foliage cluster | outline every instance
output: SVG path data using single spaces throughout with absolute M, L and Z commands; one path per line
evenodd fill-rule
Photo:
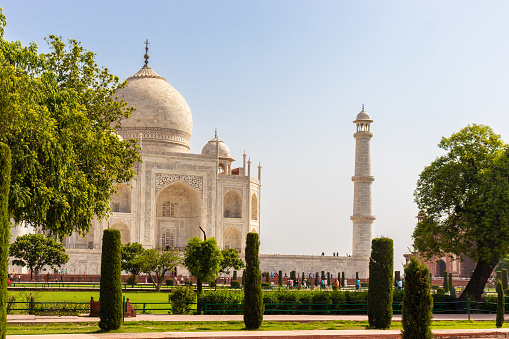
M 403 301 L 402 324 L 403 328 L 402 335 L 402 339 L 432 339 L 433 335 L 430 328 L 432 317 L 433 300 L 430 292 L 430 286 L 431 282 L 430 278 L 429 269 L 418 261 L 417 257 L 411 257 L 410 263 L 406 266 L 404 271 L 405 275 L 405 286 L 403 292 Z
M 253 330 L 257 329 L 261 326 L 263 319 L 264 307 L 262 298 L 261 279 L 261 273 L 259 265 L 259 235 L 256 233 L 248 233 L 246 240 L 245 258 L 246 262 L 246 268 L 243 275 L 244 289 L 244 322 L 247 330 Z
M 488 126 L 472 124 L 447 138 L 443 137 L 438 146 L 447 153 L 439 157 L 423 170 L 419 177 L 414 195 L 422 218 L 417 225 L 413 234 L 414 242 L 417 249 L 425 258 L 430 259 L 434 256 L 454 255 L 458 256 L 465 255 L 477 263 L 476 268 L 461 297 L 472 296 L 477 300 L 481 300 L 484 287 L 494 268 L 509 251 L 509 203 L 509 146 Z
M 33 279 L 33 273 L 38 272 L 45 266 L 49 266 L 54 269 L 63 265 L 68 262 L 69 258 L 62 243 L 58 242 L 54 238 L 45 236 L 44 234 L 26 234 L 16 238 L 16 240 L 11 244 L 9 252 L 10 256 L 17 258 L 12 261 L 11 264 L 29 268 L 31 272 L 31 279 Z
M 497 280 L 496 286 L 497 298 L 497 307 L 496 326 L 497 328 L 501 328 L 503 326 L 505 314 L 505 304 L 503 288 L 501 280 Z
M 120 328 L 122 320 L 122 296 L 121 273 L 121 240 L 120 231 L 115 229 L 104 229 L 103 236 L 101 262 L 100 293 L 100 309 L 99 314 L 100 318 L 99 327 L 103 330 L 108 331 Z
M 134 176 L 133 164 L 139 160 L 137 141 L 120 139 L 115 130 L 131 111 L 123 101 L 115 100 L 114 91 L 127 83 L 120 83 L 119 78 L 109 73 L 108 69 L 98 67 L 94 53 L 85 49 L 75 40 L 69 40 L 67 45 L 59 37 L 51 35 L 47 38 L 49 53 L 39 55 L 38 48 L 34 43 L 24 47 L 19 41 L 11 42 L 4 39 L 5 18 L 0 8 L 0 141 L 8 145 L 12 153 L 12 167 L 9 197 L 9 213 L 16 223 L 25 221 L 61 238 L 75 231 L 84 234 L 91 228 L 90 220 L 95 216 L 101 219 L 107 216 L 110 210 L 110 196 L 115 193 L 115 184 L 129 182 Z
M 121 267 L 122 271 L 128 272 L 133 276 L 137 276 L 142 272 L 141 265 L 135 262 L 136 257 L 144 252 L 142 244 L 135 242 L 131 242 L 122 245 L 121 250 Z
M 222 258 L 220 265 L 220 269 L 219 273 L 224 273 L 228 275 L 230 274 L 231 269 L 234 269 L 236 271 L 241 269 L 245 267 L 244 261 L 241 258 L 237 250 L 233 248 L 229 248 L 221 250 Z
M 372 282 L 369 286 L 368 295 L 368 321 L 371 328 L 384 329 L 390 328 L 393 312 L 392 301 L 393 303 L 393 240 L 385 237 L 373 239 L 369 267 L 369 277 Z
M 184 253 L 184 264 L 192 275 L 197 279 L 197 287 L 198 293 L 202 293 L 202 283 L 205 282 L 216 280 L 220 269 L 220 265 L 223 258 L 222 254 L 217 245 L 216 239 L 212 238 L 202 241 L 199 237 L 190 238 Z
M 159 291 L 162 285 L 165 281 L 165 277 L 166 273 L 172 270 L 177 266 L 182 263 L 182 252 L 177 249 L 172 249 L 167 251 L 163 251 L 159 249 L 148 249 L 137 255 L 133 261 L 133 266 L 139 266 L 142 272 L 148 274 L 150 279 L 155 285 L 157 291 Z
M 196 295 L 192 289 L 184 286 L 178 286 L 173 288 L 169 295 L 169 301 L 171 305 L 172 309 L 172 314 L 190 314 L 193 305 L 192 304 L 196 302 Z
M 11 156 L 9 148 L 6 144 L 0 143 L 0 338 L 5 338 L 7 329 L 7 308 L 8 304 L 7 295 L 8 259 L 10 234 L 10 226 L 8 208 L 8 200 L 10 183 L 11 163 Z

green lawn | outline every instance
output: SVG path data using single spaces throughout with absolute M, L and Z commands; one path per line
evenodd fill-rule
M 208 331 L 240 331 L 244 330 L 244 323 L 240 321 L 216 322 L 163 322 L 141 321 L 131 321 L 126 323 L 116 332 L 123 333 L 152 332 L 185 332 Z M 42 330 L 47 334 L 87 333 L 100 332 L 97 323 L 81 323 L 77 324 L 67 323 L 51 324 L 31 324 L 9 325 L 7 334 L 12 335 L 19 335 L 40 334 Z M 329 321 L 302 323 L 292 322 L 279 322 L 267 321 L 262 323 L 261 331 L 309 330 L 354 330 L 365 329 L 368 325 L 367 321 L 356 322 L 352 321 Z M 441 321 L 432 323 L 432 329 L 483 329 L 496 328 L 494 321 L 484 321 L 480 322 L 472 321 Z M 393 322 L 392 330 L 401 330 L 401 322 Z

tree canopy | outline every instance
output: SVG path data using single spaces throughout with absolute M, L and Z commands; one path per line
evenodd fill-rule
M 131 243 L 128 243 L 121 246 L 121 269 L 126 272 L 128 272 L 132 275 L 139 275 L 142 270 L 142 266 L 138 263 L 134 262 L 136 258 L 145 251 L 142 244 L 135 242 Z
M 19 42 L 5 41 L 3 34 L 6 22 L 0 8 L 0 141 L 8 145 L 12 153 L 12 165 L 9 201 L 9 214 L 16 222 L 25 221 L 33 226 L 39 226 L 61 238 L 75 231 L 84 234 L 90 229 L 90 220 L 95 216 L 103 219 L 109 212 L 110 196 L 115 193 L 115 184 L 130 181 L 134 175 L 133 164 L 139 160 L 136 141 L 121 139 L 115 130 L 120 124 L 121 119 L 127 117 L 132 109 L 126 107 L 125 102 L 113 99 L 115 90 L 126 85 L 104 68 L 100 68 L 94 60 L 95 54 L 85 49 L 74 39 L 65 44 L 60 37 L 50 35 L 47 39 L 50 49 L 50 53 L 40 54 L 34 42 L 25 47 Z
M 133 265 L 139 265 L 142 272 L 147 273 L 152 279 L 156 287 L 156 291 L 159 291 L 161 286 L 163 283 L 167 272 L 172 270 L 177 266 L 182 263 L 182 252 L 176 249 L 167 251 L 163 251 L 158 249 L 148 249 L 137 256 L 133 261 Z
M 220 265 L 220 273 L 230 274 L 231 269 L 237 270 L 241 269 L 245 267 L 244 261 L 240 257 L 238 251 L 232 248 L 231 248 L 221 250 L 222 258 Z
M 197 289 L 200 294 L 202 290 L 202 282 L 207 282 L 216 280 L 218 274 L 220 269 L 220 264 L 222 259 L 222 255 L 217 245 L 216 239 L 212 238 L 203 241 L 197 237 L 193 237 L 188 243 L 185 252 L 184 264 L 190 272 L 197 280 Z
M 458 257 L 463 254 L 477 262 L 477 264 L 471 279 L 461 296 L 471 295 L 480 300 L 484 286 L 491 273 L 501 258 L 507 254 L 509 249 L 509 179 L 509 148 L 490 127 L 476 124 L 466 127 L 448 138 L 443 138 L 438 146 L 447 152 L 438 158 L 425 168 L 418 179 L 415 200 L 424 218 L 417 225 L 413 234 L 416 247 L 424 257 L 430 259 L 434 256 L 454 255 Z
M 31 272 L 31 279 L 33 279 L 33 271 L 38 272 L 45 266 L 49 266 L 54 269 L 68 263 L 69 257 L 65 252 L 64 246 L 51 237 L 47 237 L 42 234 L 25 234 L 27 235 L 20 236 L 10 245 L 9 254 L 16 259 L 12 260 L 12 264 L 15 265 L 29 268 Z

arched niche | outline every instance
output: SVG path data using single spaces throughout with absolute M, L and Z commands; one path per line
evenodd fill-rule
M 258 220 L 258 201 L 257 197 L 255 193 L 253 193 L 251 199 L 251 219 L 254 220 Z
M 112 196 L 111 201 L 111 208 L 112 212 L 129 213 L 131 212 L 131 188 L 124 184 L 117 185 L 117 193 Z
M 225 194 L 223 203 L 224 207 L 224 218 L 242 218 L 242 199 L 240 195 L 237 191 L 232 190 Z
M 173 247 L 185 247 L 190 239 L 196 236 L 201 237 L 202 233 L 199 227 L 201 220 L 201 197 L 197 191 L 182 182 L 176 182 L 163 189 L 156 197 L 156 247 L 164 248 L 171 243 L 171 235 L 173 235 Z
M 226 169 L 224 164 L 222 163 L 220 163 L 218 167 L 218 173 L 220 174 L 224 174 L 226 173 Z
M 229 248 L 233 248 L 237 250 L 239 253 L 241 252 L 242 244 L 241 232 L 235 227 L 234 226 L 230 226 L 224 231 L 223 236 L 223 248 L 225 249 Z
M 442 277 L 444 276 L 444 272 L 446 271 L 446 262 L 445 264 L 444 260 L 440 260 L 437 264 L 437 270 L 436 275 Z
M 121 235 L 121 242 L 122 244 L 126 244 L 130 242 L 131 235 L 130 228 L 128 225 L 123 222 L 117 222 L 110 226 L 110 228 L 119 230 Z

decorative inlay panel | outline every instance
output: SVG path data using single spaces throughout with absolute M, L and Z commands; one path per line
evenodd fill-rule
M 165 187 L 176 182 L 181 182 L 185 183 L 199 192 L 201 197 L 203 194 L 203 178 L 199 176 L 186 175 L 174 174 L 165 174 L 157 173 L 155 180 L 156 194 L 161 191 Z
M 240 231 L 242 230 L 243 224 L 237 223 L 223 223 L 223 231 L 224 231 L 230 227 L 235 227 Z

